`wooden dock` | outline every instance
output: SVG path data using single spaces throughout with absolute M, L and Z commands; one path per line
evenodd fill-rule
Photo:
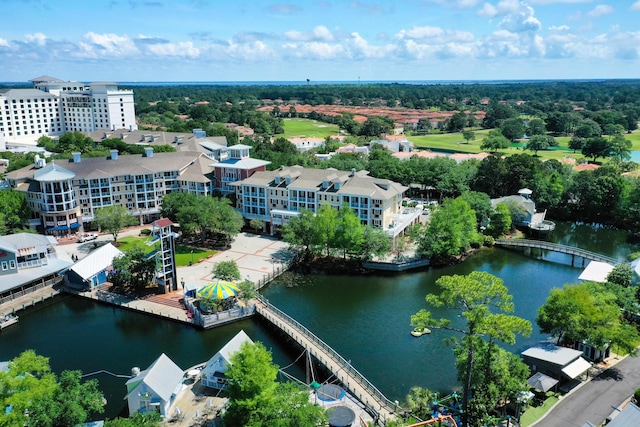
M 387 421 L 395 419 L 396 413 L 400 409 L 384 395 L 347 361 L 328 345 L 297 321 L 278 309 L 263 298 L 259 296 L 256 306 L 257 313 L 287 334 L 335 375 L 347 390 L 364 405 L 366 410 L 372 415 L 375 421 L 385 424 Z
M 18 296 L 14 295 L 12 299 L 5 299 L 0 306 L 0 317 L 11 314 L 14 314 L 25 309 L 52 298 L 60 294 L 61 290 L 56 281 L 54 281 L 38 287 L 34 290 Z

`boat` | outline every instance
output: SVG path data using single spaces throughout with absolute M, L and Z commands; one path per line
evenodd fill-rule
M 431 330 L 425 327 L 423 328 L 415 328 L 411 331 L 411 335 L 415 337 L 419 337 L 426 334 L 430 334 L 431 332 Z
M 3 329 L 14 324 L 18 322 L 18 316 L 12 314 L 8 314 L 1 317 L 0 318 L 0 329 Z

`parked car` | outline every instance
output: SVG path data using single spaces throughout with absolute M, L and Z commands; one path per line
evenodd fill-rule
M 98 234 L 96 233 L 87 233 L 89 234 L 84 234 L 79 237 L 78 240 L 79 243 L 82 243 L 94 240 L 98 238 Z

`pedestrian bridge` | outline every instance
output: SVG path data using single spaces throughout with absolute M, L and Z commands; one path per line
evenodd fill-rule
M 328 345 L 301 324 L 271 304 L 264 298 L 259 295 L 256 305 L 256 312 L 275 326 L 287 334 L 333 373 L 333 374 L 352 395 L 362 403 L 375 420 L 384 423 L 395 418 L 395 412 L 401 409 L 387 398 L 347 361 Z
M 522 248 L 546 250 L 561 253 L 567 254 L 572 256 L 572 266 L 576 256 L 581 257 L 584 261 L 585 259 L 608 263 L 614 265 L 618 264 L 620 262 L 614 258 L 576 247 L 563 245 L 544 241 L 525 239 L 498 239 L 494 242 L 496 246 L 515 248 Z

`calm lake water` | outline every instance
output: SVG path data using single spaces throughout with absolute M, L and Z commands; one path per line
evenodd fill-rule
M 575 282 L 582 270 L 579 262 L 572 268 L 570 256 L 546 254 L 542 260 L 514 251 L 493 248 L 482 250 L 459 265 L 399 275 L 372 274 L 367 276 L 308 275 L 286 274 L 263 291 L 264 296 L 310 329 L 347 359 L 388 397 L 402 401 L 411 387 L 417 385 L 446 392 L 458 388 L 451 349 L 442 342 L 446 335 L 442 330 L 417 339 L 410 335 L 410 316 L 426 306 L 425 294 L 437 291 L 435 281 L 443 275 L 467 274 L 473 271 L 486 271 L 503 279 L 514 298 L 516 315 L 534 321 L 537 309 L 546 299 L 551 288 Z M 28 347 L 49 358 L 54 370 L 81 369 L 84 374 L 104 369 L 114 373 L 128 375 L 133 366 L 145 368 L 163 352 L 184 369 L 207 360 L 237 332 L 243 328 L 253 340 L 263 342 L 272 352 L 275 363 L 285 367 L 301 355 L 277 334 L 257 320 L 248 320 L 207 331 L 201 331 L 186 326 L 66 296 L 21 314 L 20 323 L 0 333 L 0 360 L 9 360 Z M 564 244 L 573 245 L 623 259 L 638 247 L 629 241 L 627 232 L 579 225 L 559 224 L 551 240 Z M 124 407 L 125 379 L 101 374 L 96 376 L 108 402 L 106 416 L 115 417 Z M 534 331 L 530 338 L 520 338 L 509 350 L 519 352 L 543 338 L 534 323 Z M 292 365 L 286 371 L 304 380 L 304 367 Z M 442 309 L 435 312 L 438 317 L 456 317 L 456 313 Z

